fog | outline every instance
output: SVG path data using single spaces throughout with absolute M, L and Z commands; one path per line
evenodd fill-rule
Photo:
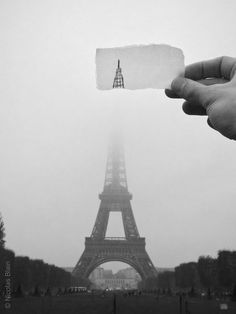
M 205 117 L 191 117 L 184 114 L 181 108 L 182 100 L 167 99 L 163 90 L 144 90 L 134 91 L 122 90 L 102 91 L 96 90 L 95 61 L 96 48 L 137 44 L 164 43 L 181 48 L 185 55 L 186 64 L 223 55 L 235 56 L 236 42 L 235 13 L 236 1 L 167 1 L 126 1 L 84 1 L 80 0 L 54 1 L 0 0 L 0 206 L 6 230 L 6 245 L 18 254 L 42 259 L 60 266 L 74 266 L 84 250 L 84 238 L 91 234 L 99 206 L 98 194 L 103 190 L 108 142 L 114 123 L 120 126 L 124 141 L 129 191 L 133 194 L 132 207 L 140 235 L 146 238 L 147 251 L 155 265 L 161 267 L 173 267 L 182 262 L 194 261 L 201 255 L 216 255 L 219 249 L 235 249 L 236 230 L 235 225 L 236 143 L 227 139 L 208 127 Z M 120 235 L 121 224 L 113 224 L 111 231 Z

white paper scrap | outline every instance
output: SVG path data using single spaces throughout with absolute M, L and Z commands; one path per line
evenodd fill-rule
M 103 90 L 109 90 L 115 88 L 123 88 L 132 90 L 137 89 L 153 88 L 156 89 L 168 88 L 175 77 L 184 75 L 184 56 L 182 50 L 178 48 L 163 44 L 153 44 L 149 45 L 140 45 L 112 48 L 96 49 L 96 66 L 97 88 Z

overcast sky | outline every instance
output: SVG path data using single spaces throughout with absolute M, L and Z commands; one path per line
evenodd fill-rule
M 236 46 L 236 4 L 235 0 L 219 1 L 201 0 L 195 1 L 121 0 L 117 1 L 45 0 L 0 0 L 0 209 L 5 223 L 7 246 L 19 254 L 41 259 L 59 266 L 74 266 L 84 250 L 84 238 L 91 234 L 99 206 L 98 194 L 103 188 L 109 134 L 115 118 L 121 126 L 125 142 L 126 165 L 129 189 L 133 196 L 132 206 L 140 235 L 146 237 L 147 251 L 156 267 L 173 267 L 182 262 L 196 261 L 200 255 L 216 255 L 219 249 L 236 249 L 236 214 L 235 197 L 236 175 L 236 142 L 228 140 L 207 126 L 206 117 L 189 117 L 182 112 L 180 100 L 167 99 L 163 90 L 115 91 L 100 91 L 96 89 L 95 62 L 96 48 L 136 44 L 163 43 L 181 48 L 185 55 L 186 64 L 223 55 L 235 56 Z M 109 235 L 121 235 L 121 224 L 114 222 L 115 214 L 109 227 Z

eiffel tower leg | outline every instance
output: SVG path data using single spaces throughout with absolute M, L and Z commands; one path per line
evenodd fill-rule
M 101 203 L 101 205 L 99 209 L 94 227 L 92 233 L 91 237 L 94 238 L 99 238 L 101 239 L 105 237 L 106 232 L 108 223 L 109 215 L 109 211 L 105 208 L 103 207 L 103 203 Z
M 134 217 L 131 207 L 130 203 L 127 207 L 127 208 L 122 209 L 122 217 L 125 234 L 126 238 L 128 239 L 134 237 L 139 237 L 138 229 L 137 228 Z
M 76 277 L 77 278 L 87 278 L 86 274 L 89 266 L 91 263 L 93 259 L 93 258 L 90 254 L 89 255 L 87 251 L 86 253 L 86 248 L 83 253 L 75 267 L 72 273 L 72 275 Z
M 150 258 L 146 252 L 145 252 L 143 257 L 139 258 L 138 258 L 137 262 L 142 270 L 144 274 L 144 278 L 154 277 L 157 276 L 157 272 L 153 264 L 152 263 Z

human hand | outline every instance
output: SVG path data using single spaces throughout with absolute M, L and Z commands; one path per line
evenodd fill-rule
M 195 63 L 186 67 L 185 72 L 185 78 L 179 77 L 173 80 L 170 89 L 165 90 L 166 95 L 171 98 L 183 98 L 186 100 L 183 104 L 183 110 L 186 114 L 193 115 L 208 115 L 208 120 L 207 121 L 210 126 L 228 138 L 236 140 L 236 58 L 226 57 L 221 57 L 212 60 Z

